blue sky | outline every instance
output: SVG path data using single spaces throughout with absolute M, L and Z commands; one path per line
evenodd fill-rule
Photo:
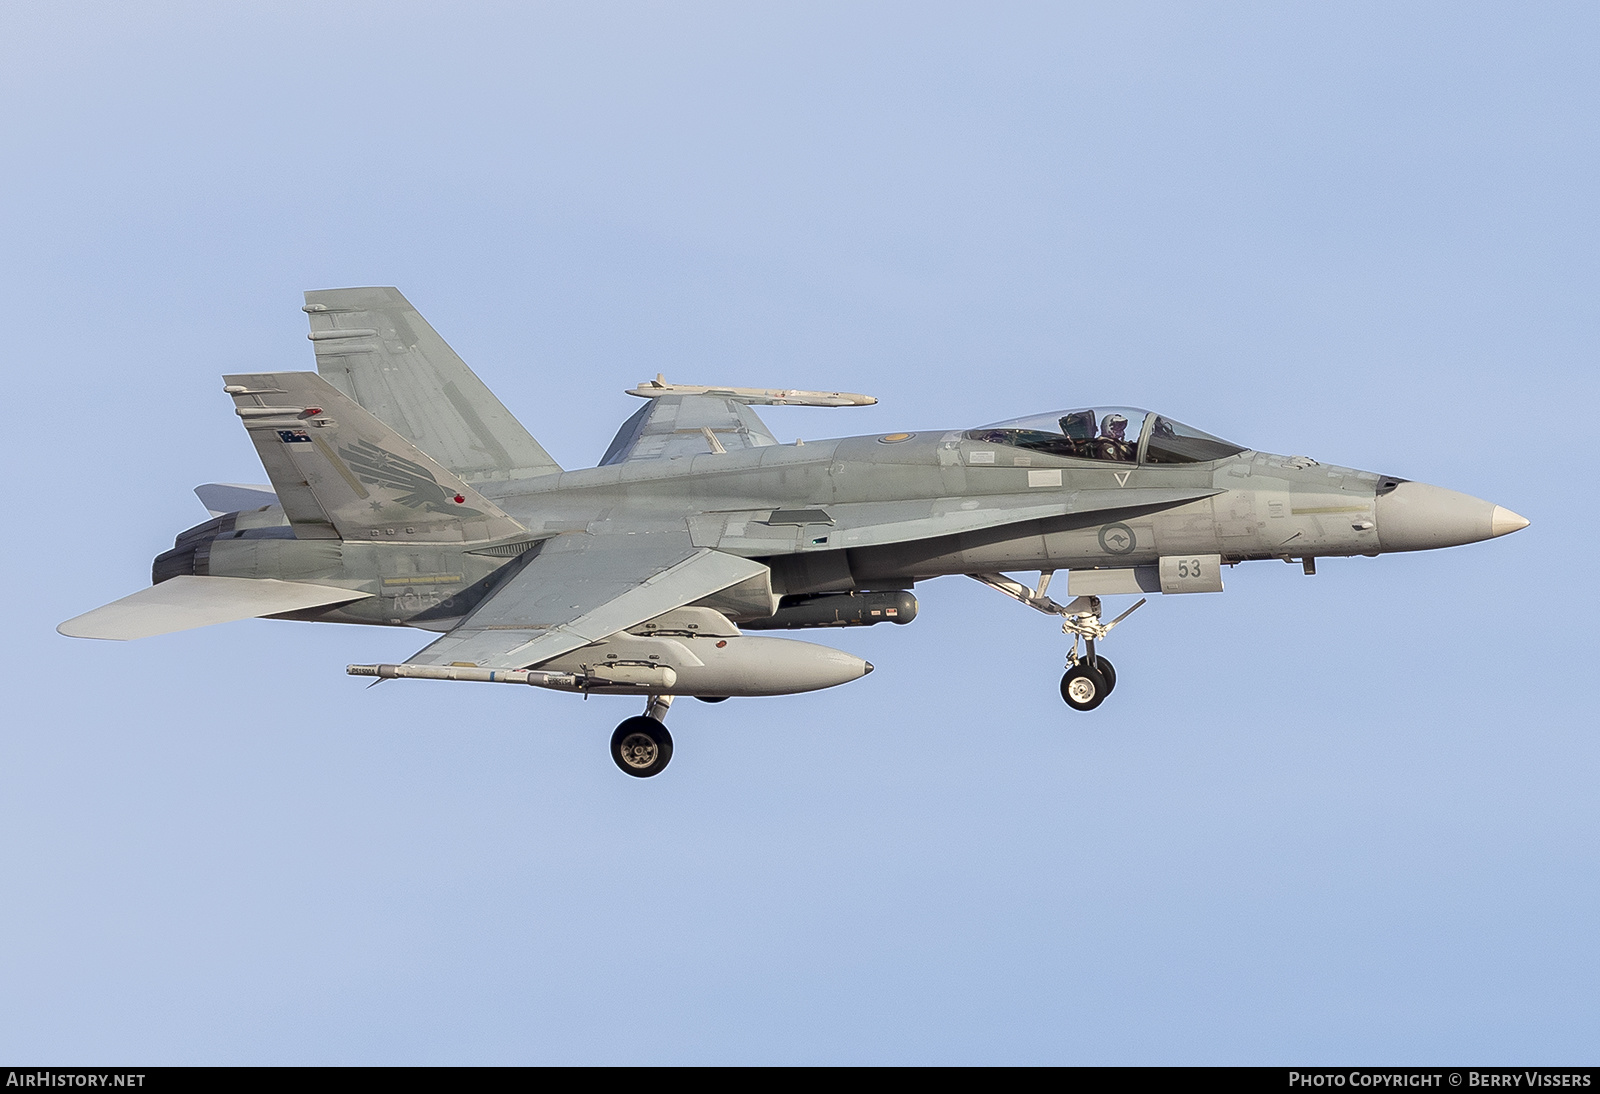
M 1593 1058 L 1600 1026 L 1600 813 L 1592 700 L 1595 362 L 1600 301 L 1596 201 L 1599 14 L 1585 4 L 1099 5 L 121 5 L 13 3 L 0 12 L 0 305 L 9 337 L 12 608 L 0 740 L 0 1057 L 59 1063 L 330 1062 L 1564 1062 Z M 54 623 L 147 584 L 150 558 L 203 516 L 193 485 L 263 478 L 219 385 L 222 372 L 313 367 L 299 292 L 355 284 L 397 284 L 566 467 L 597 461 L 641 378 L 871 391 L 877 407 L 765 413 L 783 439 L 974 424 L 1068 405 L 1142 404 L 1248 445 L 1433 482 L 1503 503 L 1534 523 L 1506 540 L 1429 554 L 1238 568 L 1226 594 L 1158 599 L 1107 643 L 1124 687 L 1093 716 L 1072 715 L 1055 693 L 1065 646 L 1050 621 L 958 577 L 921 585 L 914 625 L 815 635 L 874 661 L 871 678 L 817 695 L 675 707 L 673 768 L 645 783 L 618 774 L 604 746 L 634 702 L 410 681 L 367 691 L 342 666 L 405 657 L 427 639 L 412 632 L 253 621 L 122 645 L 61 639 Z

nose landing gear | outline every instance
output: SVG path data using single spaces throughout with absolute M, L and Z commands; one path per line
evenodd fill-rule
M 1115 671 L 1109 659 L 1097 655 L 1094 659 L 1084 658 L 1071 662 L 1061 681 L 1061 694 L 1064 701 L 1075 710 L 1087 711 L 1099 706 L 1115 687 Z
M 1114 689 L 1116 681 L 1115 669 L 1110 660 L 1096 653 L 1096 642 L 1105 638 L 1110 629 L 1145 602 L 1141 600 L 1108 624 L 1101 624 L 1099 618 L 1101 607 L 1098 597 L 1080 597 L 1064 610 L 1063 632 L 1073 634 L 1073 645 L 1067 659 L 1067 671 L 1061 680 L 1061 693 L 1064 701 L 1075 710 L 1088 711 L 1096 708 Z M 1085 647 L 1085 656 L 1079 657 L 1078 646 L 1081 638 Z M 1087 609 L 1073 614 L 1070 609 L 1079 607 Z
M 614 731 L 611 741 L 611 753 L 619 769 L 632 777 L 647 778 L 659 774 L 670 763 L 674 743 L 663 721 L 674 697 L 668 695 L 649 697 L 644 715 L 626 719 Z
M 1086 663 L 1082 662 L 1069 668 L 1061 680 L 1061 694 L 1064 701 L 1075 710 L 1086 711 L 1097 708 L 1111 690 L 1106 678 Z
M 1102 604 L 1098 596 L 1079 596 L 1064 606 L 1045 595 L 1052 575 L 1042 571 L 1037 588 L 1031 589 L 1001 574 L 975 574 L 967 575 L 986 585 L 1041 612 L 1062 617 L 1062 633 L 1073 635 L 1073 646 L 1067 658 L 1067 670 L 1061 680 L 1060 690 L 1063 699 L 1073 710 L 1088 711 L 1098 707 L 1116 686 L 1116 674 L 1111 662 L 1096 653 L 1096 642 L 1106 639 L 1108 632 L 1148 601 L 1142 598 L 1108 623 L 1101 623 Z M 1085 655 L 1078 654 L 1080 639 L 1084 643 Z

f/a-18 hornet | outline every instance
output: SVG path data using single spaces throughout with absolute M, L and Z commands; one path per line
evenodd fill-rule
M 184 532 L 153 562 L 152 587 L 60 624 L 65 636 L 124 640 L 250 617 L 415 627 L 440 635 L 404 664 L 349 665 L 351 676 L 506 683 L 645 699 L 645 712 L 618 725 L 610 749 L 621 771 L 644 778 L 663 771 L 673 754 L 665 717 L 674 697 L 780 696 L 844 684 L 873 671 L 870 662 L 822 645 L 744 632 L 912 622 L 916 581 L 965 574 L 1033 609 L 1058 616 L 1072 641 L 1059 691 L 1072 710 L 1092 711 L 1116 688 L 1117 674 L 1097 645 L 1146 598 L 1107 622 L 1101 596 L 1222 592 L 1222 567 L 1252 560 L 1291 560 L 1313 574 L 1316 558 L 1433 549 L 1491 539 L 1529 524 L 1506 508 L 1434 485 L 1243 448 L 1157 413 L 1124 406 L 1062 410 L 971 428 L 779 443 L 751 408 L 758 405 L 855 406 L 876 402 L 863 394 L 676 385 L 659 376 L 629 391 L 646 404 L 622 425 L 597 467 L 565 472 L 394 288 L 352 288 L 305 293 L 318 371 L 226 375 L 225 387 L 272 483 L 269 488 L 209 483 L 196 489 L 213 518 Z M 1065 569 L 1066 604 L 1052 599 L 1052 576 Z M 1038 571 L 1031 585 L 1004 575 Z

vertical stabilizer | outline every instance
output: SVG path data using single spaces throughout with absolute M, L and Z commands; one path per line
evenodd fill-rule
M 562 469 L 398 291 L 390 286 L 307 291 L 305 297 L 318 371 L 323 378 L 469 484 L 557 473 Z
M 298 537 L 391 542 L 470 543 L 504 540 L 525 535 L 525 529 L 480 493 L 314 373 L 234 374 L 223 379 Z

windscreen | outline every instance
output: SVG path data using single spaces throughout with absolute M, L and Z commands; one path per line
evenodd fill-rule
M 1162 416 L 1157 416 L 1152 427 L 1145 455 L 1145 462 L 1155 464 L 1174 464 L 1207 462 L 1224 458 L 1246 450 L 1242 447 Z

